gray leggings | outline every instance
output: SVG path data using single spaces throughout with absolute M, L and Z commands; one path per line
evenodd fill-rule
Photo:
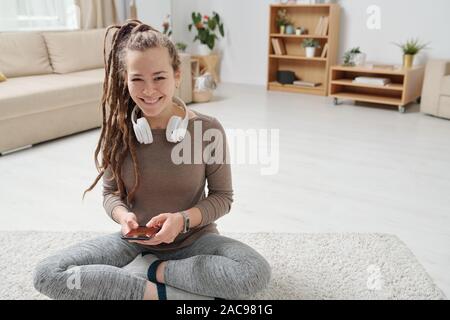
M 145 279 L 134 276 L 121 268 L 129 263 L 141 252 L 149 252 L 155 254 L 159 259 L 167 261 L 164 276 L 166 284 L 186 291 L 205 296 L 229 299 L 238 299 L 254 293 L 266 287 L 271 277 L 271 268 L 267 261 L 255 250 L 242 242 L 217 234 L 209 233 L 202 236 L 189 246 L 172 252 L 160 253 L 143 246 L 123 240 L 118 232 L 82 242 L 62 250 L 56 254 L 41 261 L 36 267 L 34 277 L 34 286 L 41 293 L 53 299 L 124 299 L 139 300 L 143 299 L 146 283 Z

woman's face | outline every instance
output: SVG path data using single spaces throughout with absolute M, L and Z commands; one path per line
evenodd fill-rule
M 145 116 L 152 117 L 158 116 L 167 107 L 171 107 L 175 89 L 180 80 L 180 71 L 174 73 L 171 63 L 169 53 L 167 48 L 151 48 L 144 51 L 140 51 L 128 50 L 126 56 L 127 73 L 126 77 L 129 92 L 133 100 L 143 112 Z

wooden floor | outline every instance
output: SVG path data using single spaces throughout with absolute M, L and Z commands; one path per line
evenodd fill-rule
M 279 129 L 279 172 L 275 175 L 261 175 L 261 169 L 269 165 L 233 164 L 233 180 L 235 199 L 231 213 L 218 221 L 219 229 L 225 231 L 310 232 L 370 232 L 395 234 L 408 245 L 441 289 L 450 297 L 450 139 L 450 121 L 419 114 L 417 105 L 410 106 L 405 114 L 400 114 L 396 108 L 365 106 L 355 106 L 349 103 L 334 107 L 330 98 L 278 92 L 267 92 L 264 87 L 235 84 L 220 84 L 213 102 L 192 106 L 196 110 L 217 117 L 226 129 Z M 30 149 L 0 157 L 2 215 L 0 217 L 0 230 L 74 230 L 117 231 L 117 227 L 103 212 L 100 185 L 81 202 L 82 192 L 96 177 L 93 155 L 100 130 L 94 130 L 41 144 Z

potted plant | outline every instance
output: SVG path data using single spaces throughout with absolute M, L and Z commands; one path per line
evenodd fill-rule
M 172 34 L 172 30 L 170 28 L 170 14 L 167 14 L 164 20 L 162 25 L 163 27 L 163 34 L 167 35 L 169 38 Z
M 355 47 L 345 52 L 344 57 L 344 66 L 360 66 L 365 64 L 366 60 L 366 54 L 362 52 L 361 53 L 360 47 Z
M 187 47 L 187 44 L 186 44 L 182 42 L 177 42 L 176 45 L 177 50 L 180 52 L 184 53 Z
M 280 34 L 285 34 L 286 28 L 286 26 L 291 25 L 293 25 L 288 17 L 286 9 L 281 9 L 277 11 L 277 13 L 276 24 L 280 31 Z
M 395 44 L 402 49 L 404 55 L 403 58 L 403 66 L 406 68 L 410 68 L 413 66 L 414 60 L 415 55 L 419 53 L 422 50 L 427 48 L 429 44 L 421 44 L 419 40 L 417 39 L 412 39 L 408 40 L 404 43 L 400 44 L 396 43 Z
M 214 48 L 216 39 L 219 39 L 216 34 L 216 30 L 218 30 L 221 36 L 224 37 L 224 26 L 221 22 L 219 14 L 213 12 L 212 18 L 206 15 L 202 16 L 200 13 L 192 12 L 192 19 L 193 23 L 189 25 L 188 29 L 191 31 L 193 26 L 195 26 L 197 33 L 193 41 L 200 40 L 199 54 L 204 55 L 209 55 Z
M 316 48 L 320 48 L 318 41 L 310 38 L 306 38 L 302 43 L 302 45 L 305 49 L 307 58 L 311 58 L 315 57 Z

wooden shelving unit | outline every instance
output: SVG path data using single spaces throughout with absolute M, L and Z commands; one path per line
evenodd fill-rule
M 328 96 L 329 80 L 329 70 L 331 66 L 336 64 L 338 52 L 340 17 L 340 8 L 338 4 L 318 4 L 314 5 L 298 4 L 272 4 L 270 7 L 269 22 L 268 51 L 268 73 L 267 90 L 282 91 Z M 286 9 L 289 17 L 292 21 L 295 27 L 302 27 L 307 29 L 308 34 L 296 35 L 280 34 L 276 21 L 277 13 L 279 9 Z M 286 70 L 295 72 L 297 78 L 304 81 L 320 83 L 320 86 L 311 88 L 292 85 L 283 85 L 277 82 L 277 71 Z M 318 41 L 321 48 L 317 50 L 315 58 L 307 58 L 302 43 L 305 38 L 312 38 Z M 321 17 L 328 17 L 329 21 L 328 33 L 325 35 L 318 35 L 314 34 Z M 283 42 L 286 49 L 286 55 L 276 55 L 271 42 L 275 38 L 279 39 Z M 328 44 L 328 52 L 326 57 L 322 58 L 321 55 L 325 44 Z
M 420 99 L 424 76 L 424 66 L 416 66 L 412 68 L 382 69 L 384 68 L 334 66 L 333 66 L 330 71 L 330 88 L 329 90 L 330 96 L 334 98 L 334 103 L 338 105 L 339 99 L 346 100 L 350 100 L 374 103 L 396 106 L 401 113 L 405 112 L 405 106 L 415 100 Z M 354 83 L 352 82 L 357 76 L 389 78 L 392 83 L 382 86 Z

